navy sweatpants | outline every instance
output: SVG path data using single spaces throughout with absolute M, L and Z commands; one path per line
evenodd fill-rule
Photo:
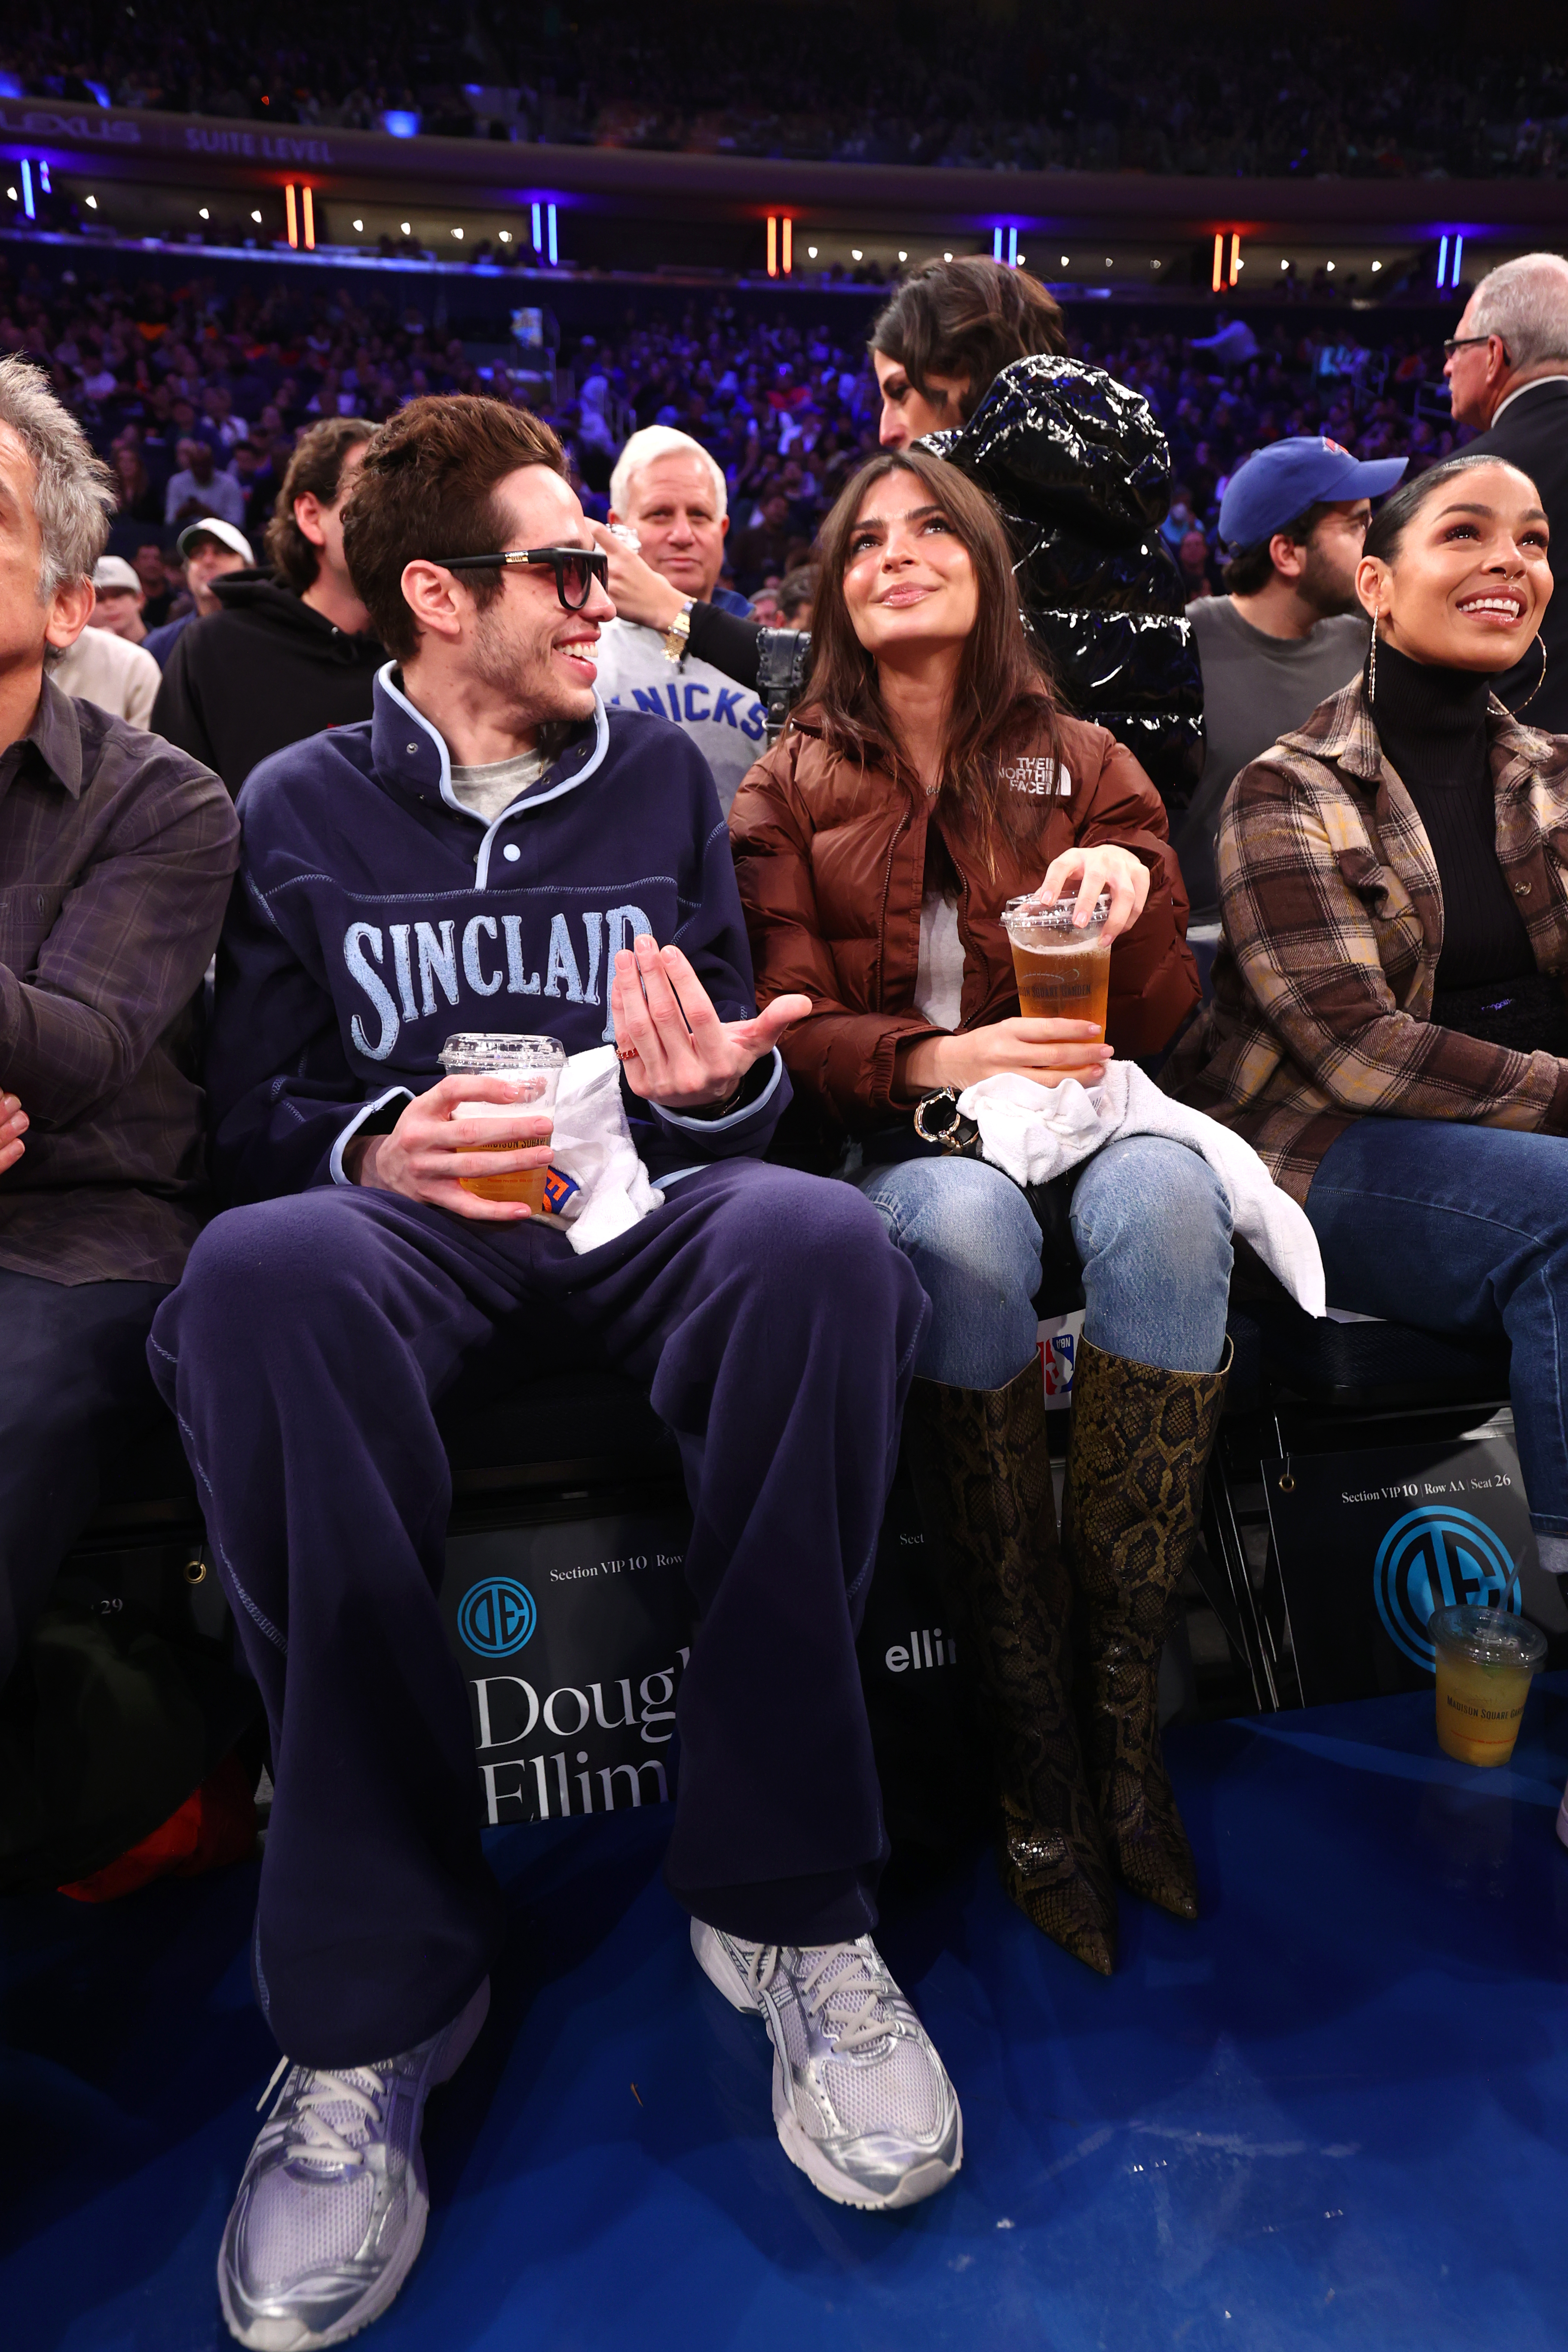
M 655 1409 L 679 1436 L 695 1519 L 686 1573 L 703 1621 L 678 1701 L 682 1770 L 667 1873 L 689 1908 L 733 1932 L 766 1941 L 834 1941 L 868 1927 L 886 1838 L 853 1643 L 894 1464 L 900 1415 L 929 1309 L 912 1270 L 855 1189 L 742 1159 L 690 1175 L 626 1236 L 580 1258 L 545 1225 L 479 1223 L 382 1192 L 328 1187 L 225 1213 L 205 1230 L 153 1327 L 149 1354 L 201 1484 L 211 1537 L 271 1722 L 276 1791 L 261 1884 L 253 1973 L 280 2046 L 306 2063 L 351 2064 L 412 2045 L 454 2016 L 491 1963 L 500 1930 L 500 1900 L 481 1854 L 468 1700 L 437 1610 L 451 1481 L 431 1403 L 512 1317 L 548 1364 L 552 1332 L 563 1329 L 650 1388 Z

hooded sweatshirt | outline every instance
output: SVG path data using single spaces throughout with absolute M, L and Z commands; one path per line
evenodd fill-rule
M 386 652 L 372 635 L 350 635 L 277 580 L 258 569 L 221 576 L 213 584 L 223 609 L 184 628 L 168 654 L 151 722 L 151 728 L 216 771 L 235 795 L 251 770 L 268 756 L 319 730 L 369 719 L 374 675 Z
M 407 700 L 390 663 L 376 676 L 372 719 L 310 737 L 261 764 L 241 795 L 242 865 L 222 940 L 206 1075 L 218 1186 L 231 1202 L 260 1200 L 347 1178 L 342 1158 L 351 1135 L 389 1131 L 406 1101 L 441 1078 L 440 1046 L 455 1033 L 549 1034 L 575 1055 L 613 1038 L 607 985 L 614 954 L 644 930 L 683 950 L 724 1022 L 751 1017 L 755 1008 L 749 949 L 727 834 L 708 767 L 679 728 L 649 713 L 605 710 L 603 703 L 542 776 L 489 824 L 455 797 L 446 741 Z M 659 1110 L 622 1089 L 636 1149 L 661 1186 L 715 1160 L 763 1152 L 791 1090 L 777 1053 L 752 1066 L 736 1106 L 720 1116 Z

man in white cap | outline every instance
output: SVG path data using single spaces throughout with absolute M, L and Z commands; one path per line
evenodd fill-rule
M 110 631 L 133 645 L 141 645 L 148 635 L 142 616 L 146 599 L 144 585 L 132 565 L 121 557 L 107 554 L 99 560 L 92 575 L 95 596 L 94 606 L 89 617 L 89 626 Z
M 134 569 L 121 558 L 100 556 L 91 574 L 95 598 L 88 626 L 55 663 L 51 674 L 56 685 L 67 695 L 85 700 L 138 728 L 148 730 L 161 679 L 158 665 L 132 632 L 142 634 L 140 616 L 144 593 Z
M 186 588 L 194 602 L 191 609 L 148 633 L 145 646 L 162 671 L 177 639 L 191 621 L 216 613 L 221 607 L 213 583 L 219 577 L 254 565 L 251 543 L 237 527 L 221 517 L 206 516 L 187 526 L 178 536 L 177 551 L 184 565 Z

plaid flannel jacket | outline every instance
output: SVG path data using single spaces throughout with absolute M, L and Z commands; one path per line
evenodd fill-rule
M 191 1068 L 196 1032 L 192 1006 L 221 925 L 239 849 L 234 806 L 219 781 L 186 753 L 61 690 L 47 676 L 28 735 L 0 751 L 0 1086 L 16 1093 L 30 1118 L 23 1158 L 0 1178 L 0 1269 L 71 1285 L 112 1280 L 174 1283 L 200 1226 L 204 1200 L 203 1097 Z
M 1545 1053 L 1519 1053 L 1430 1024 L 1434 980 L 1444 940 L 1444 912 L 1433 848 L 1407 791 L 1380 749 L 1373 709 L 1359 680 L 1339 691 L 1235 779 L 1222 814 L 1217 856 L 1226 940 L 1215 964 L 1214 1006 L 1182 1043 L 1162 1083 L 1247 1139 L 1284 1189 L 1303 1203 L 1320 1160 L 1353 1118 L 1371 1115 L 1463 1120 L 1519 1129 L 1568 1133 L 1568 1065 Z M 1499 862 L 1518 898 L 1539 969 L 1568 976 L 1568 737 L 1548 737 L 1515 721 L 1494 696 L 1488 722 Z

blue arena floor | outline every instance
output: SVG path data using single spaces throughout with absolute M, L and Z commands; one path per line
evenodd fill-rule
M 700 1979 L 660 1874 L 658 1815 L 500 1832 L 494 1846 L 515 1922 L 488 2029 L 458 2079 L 433 2103 L 426 2137 L 436 2206 L 423 2259 L 395 2310 L 363 2340 L 379 2352 L 645 2352 L 728 2346 L 923 2352 L 923 2347 L 1369 2352 L 1535 2352 L 1568 2343 L 1568 1864 L 1552 1822 L 1568 1761 L 1568 1675 L 1536 1689 L 1512 1769 L 1483 1774 L 1437 1757 L 1429 1696 L 1219 1724 L 1173 1736 L 1171 1759 L 1207 1899 L 1195 1927 L 1124 1902 L 1121 1969 L 1106 1984 L 1058 1953 L 1005 1905 L 985 1855 L 889 1906 L 882 1944 L 942 2049 L 964 2104 L 966 2163 L 950 2191 L 908 2216 L 879 2220 L 826 2204 L 786 2162 L 770 2124 L 767 2044 Z M 5 2038 L 0 2165 L 0 2340 L 9 2352 L 185 2352 L 225 2344 L 213 2286 L 213 2253 L 275 2053 L 250 2001 L 244 1953 L 255 1878 L 248 1867 L 91 1913 L 60 1899 L 0 1904 Z

